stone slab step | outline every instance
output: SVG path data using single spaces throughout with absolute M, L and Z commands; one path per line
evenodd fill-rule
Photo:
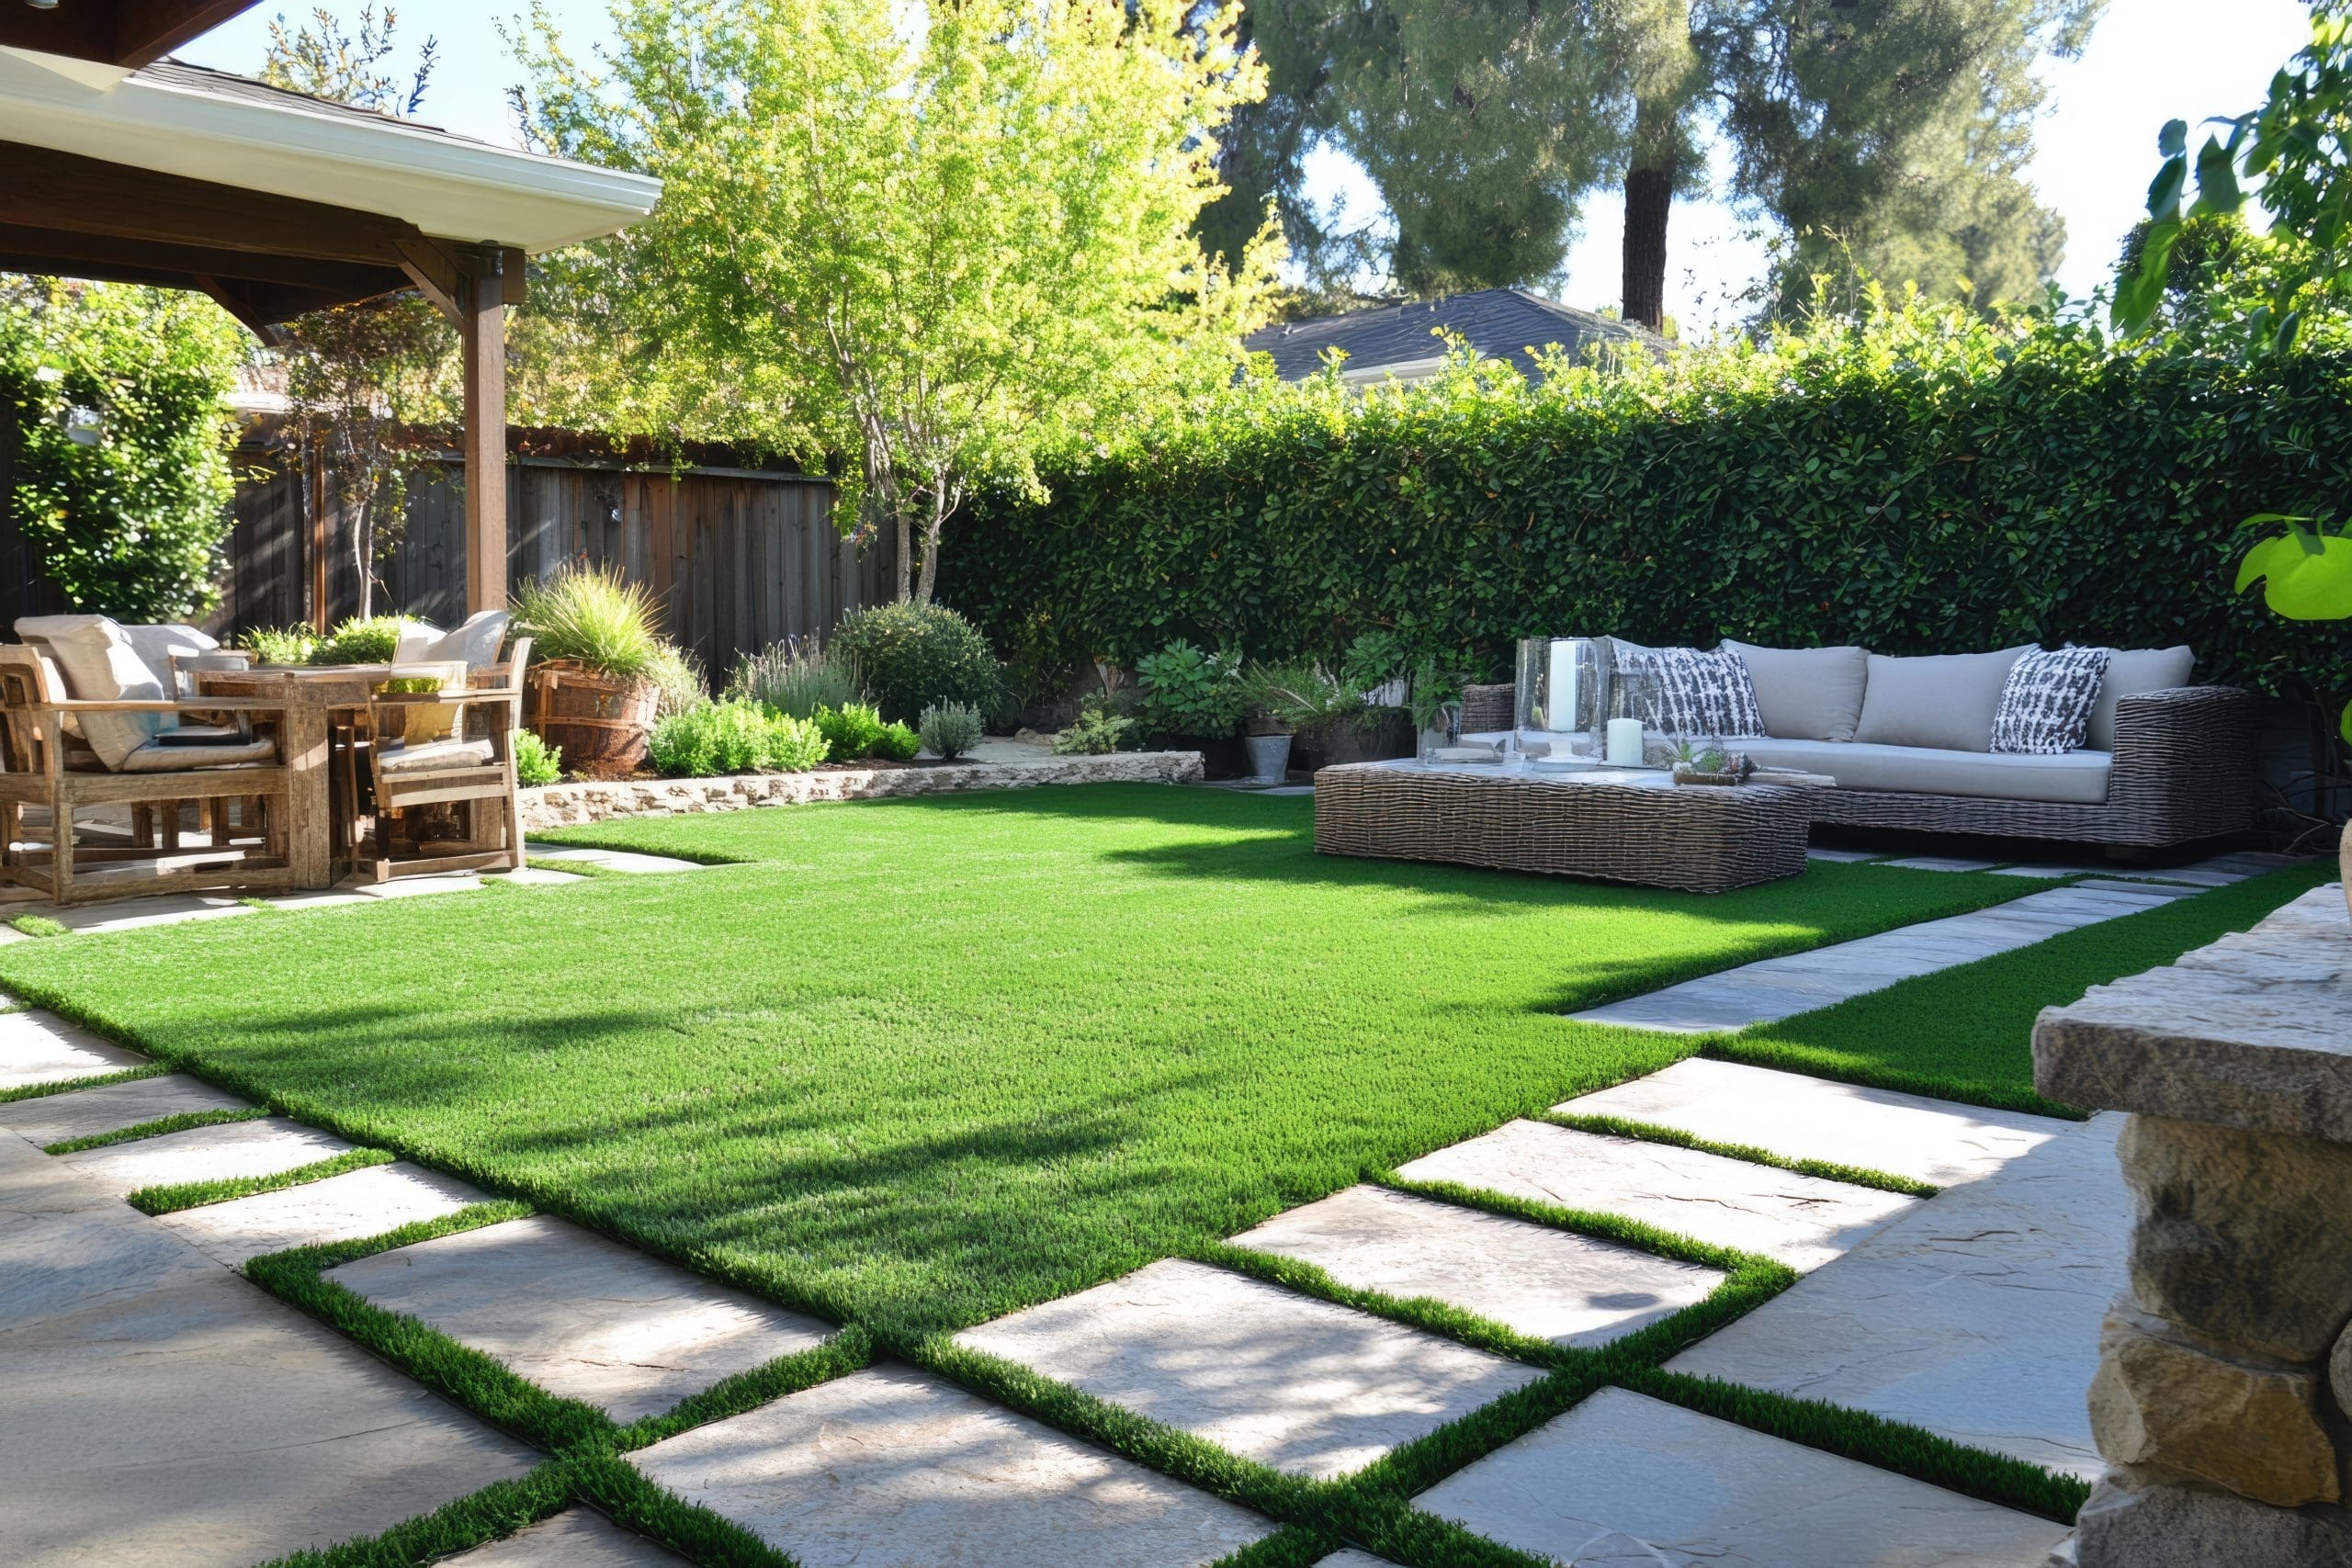
M 526 860 L 577 863 L 603 870 L 633 874 L 662 874 L 708 869 L 705 863 L 627 851 L 586 847 L 528 843 L 526 850 Z
M 443 1218 L 487 1198 L 467 1184 L 403 1161 L 351 1171 L 322 1180 L 161 1216 L 159 1222 L 225 1264 L 237 1266 L 254 1257 L 295 1247 L 372 1237 L 413 1223 Z
M 2067 1528 L 1612 1387 L 1450 1477 L 1416 1499 L 1418 1506 L 1521 1551 L 1584 1568 L 1737 1563 L 1742 1568 L 1826 1568 L 1832 1564 L 1902 1568 L 2041 1568 Z
M 752 1412 L 692 1430 L 628 1456 L 659 1487 L 734 1521 L 807 1568 L 931 1568 L 956 1562 L 1019 1564 L 1023 1568 L 1182 1568 L 1211 1563 L 1275 1532 L 1272 1521 L 998 1406 L 944 1379 L 895 1364 L 884 1363 L 785 1397 Z
M 1234 1246 L 1316 1265 L 1344 1285 L 1403 1298 L 1428 1297 L 1490 1319 L 1531 1337 L 1574 1348 L 1603 1345 L 1702 1300 L 1725 1277 L 1719 1272 L 1571 1233 L 1368 1186 L 1359 1186 L 1275 1217 L 1233 1239 Z
M 1931 856 L 1917 856 L 1905 858 L 1886 860 L 1876 863 L 1883 867 L 1952 873 L 1967 873 L 1989 871 L 1998 863 L 1988 860 Z
M 1787 1158 L 1810 1158 L 1872 1169 L 1944 1187 L 1980 1179 L 2078 1124 L 2054 1118 L 1975 1107 L 1754 1066 L 1693 1057 L 1638 1079 L 1555 1106 L 1562 1114 L 1611 1116 L 1668 1127 L 1712 1142 L 1757 1147 Z
M 618 1527 L 590 1508 L 576 1505 L 506 1538 L 447 1559 L 447 1563 L 472 1568 L 675 1568 L 685 1561 L 660 1546 Z
M 27 1088 L 114 1073 L 148 1065 L 147 1057 L 116 1045 L 47 1011 L 37 1010 L 0 1014 L 0 1090 Z
M 1588 1134 L 1539 1122 L 1521 1121 L 1408 1163 L 1398 1171 L 1406 1179 L 1450 1183 L 1562 1207 L 1615 1214 L 1696 1240 L 1767 1256 L 1799 1269 L 1815 1269 L 1840 1256 L 1920 1201 L 1898 1194 L 1813 1178 L 1728 1157 L 1658 1144 Z
M 2099 1472 L 2086 1406 L 2104 1312 L 2127 1281 L 2125 1253 L 2133 1212 L 2113 1153 L 2122 1117 L 2109 1112 L 2050 1139 L 1985 1179 L 1942 1193 L 1672 1361 L 1670 1369 L 1867 1411 L 2088 1480 Z
M 108 1134 L 178 1114 L 250 1109 L 248 1102 L 187 1077 L 174 1074 L 0 1104 L 0 1130 L 13 1131 L 40 1147 Z
M 376 1254 L 330 1270 L 328 1277 L 388 1310 L 416 1317 L 557 1395 L 597 1406 L 623 1424 L 661 1413 L 724 1379 L 820 1345 L 833 1332 L 831 1325 L 685 1271 L 560 1220 L 534 1215 Z
M 268 1177 L 300 1168 L 349 1152 L 355 1145 L 332 1134 L 276 1117 L 204 1127 L 105 1146 L 62 1156 L 66 1164 L 121 1197 L 143 1188 L 232 1179 Z
M 1329 1480 L 1361 1470 L 1389 1451 L 1537 1379 L 1534 1369 L 1226 1270 L 1170 1258 L 1101 1286 L 959 1333 L 956 1343 L 1007 1359 L 1285 1472 Z

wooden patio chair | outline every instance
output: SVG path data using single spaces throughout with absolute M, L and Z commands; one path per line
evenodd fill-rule
M 187 705 L 176 700 L 78 701 L 70 696 L 54 663 L 38 648 L 0 645 L 0 870 L 6 881 L 41 892 L 60 906 L 172 891 L 265 891 L 291 886 L 287 849 L 288 782 L 275 734 L 256 734 L 230 743 L 165 744 L 160 737 L 113 769 L 66 722 L 79 716 L 153 715 L 174 720 Z M 207 698 L 204 705 L 266 728 L 283 711 L 265 702 Z M 183 811 L 199 810 L 209 831 L 203 845 L 182 842 Z M 127 819 L 130 830 L 106 834 L 82 816 L 102 808 Z
M 352 807 L 347 836 L 359 874 L 382 883 L 397 876 L 521 868 L 523 849 L 514 747 L 523 700 L 519 674 L 527 662 L 531 639 L 523 637 L 505 660 L 469 668 L 467 688 L 404 696 L 381 694 L 356 712 L 337 740 L 345 770 L 340 792 Z

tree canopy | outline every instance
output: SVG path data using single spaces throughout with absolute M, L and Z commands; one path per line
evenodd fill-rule
M 1137 399 L 1231 375 L 1241 333 L 1261 320 L 1280 243 L 1271 229 L 1254 230 L 1231 266 L 1204 253 L 1192 230 L 1201 207 L 1217 195 L 1217 137 L 1235 107 L 1260 96 L 1263 73 L 1239 43 L 1238 6 L 1205 14 L 1165 0 L 981 0 L 915 8 L 881 0 L 784 0 L 752 8 L 719 0 L 620 0 L 610 56 L 593 65 L 570 56 L 543 9 L 522 40 L 525 119 L 550 151 L 660 175 L 665 194 L 650 220 L 552 265 L 537 308 L 557 317 L 548 355 L 572 368 L 544 378 L 580 414 L 700 435 L 754 439 L 814 461 L 839 453 L 856 465 L 842 478 L 865 527 L 895 532 L 903 596 L 929 599 L 941 535 L 978 475 L 1035 481 L 1028 454 L 1046 429 L 1114 423 Z

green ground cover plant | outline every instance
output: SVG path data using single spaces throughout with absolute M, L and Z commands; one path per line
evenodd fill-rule
M 1566 1022 L 1561 1012 L 1756 958 L 2003 900 L 2031 889 L 2012 879 L 1821 864 L 1799 881 L 1714 898 L 1313 855 L 1309 801 L 1109 785 L 613 825 L 575 835 L 582 841 L 743 861 L 707 872 L 314 912 L 8 947 L 0 968 L 7 988 L 353 1140 L 419 1158 L 901 1345 L 1116 1276 L 1497 1124 L 1687 1055 L 1690 1042 Z M 353 994 L 331 977 L 383 951 L 464 983 Z M 232 968 L 254 977 L 230 999 L 202 979 Z M 508 941 L 524 897 L 533 941 Z

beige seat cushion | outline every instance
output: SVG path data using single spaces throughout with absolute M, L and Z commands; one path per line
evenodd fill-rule
M 124 626 L 121 629 L 126 639 L 144 665 L 164 681 L 167 693 L 175 697 L 186 694 L 185 690 L 174 683 L 176 676 L 175 660 L 194 659 L 219 651 L 219 641 L 195 626 L 180 624 L 145 626 Z
M 2086 738 L 2086 746 L 2111 750 L 2114 747 L 2118 705 L 2124 696 L 2188 686 L 2193 679 L 2195 659 L 2192 650 L 2185 645 L 2164 649 L 2112 650 L 2099 698 L 2093 706 Z
M 1772 649 L 1725 639 L 1722 649 L 1737 654 L 1748 669 L 1767 736 L 1784 739 L 1848 741 L 1854 739 L 1863 707 L 1869 671 L 1869 653 L 1860 648 Z
M 28 642 L 46 646 L 73 699 L 84 701 L 164 701 L 167 696 L 168 663 L 161 673 L 146 665 L 119 624 L 105 616 L 76 615 L 20 618 L 15 625 L 18 635 Z M 167 712 L 146 713 L 86 713 L 74 716 L 82 736 L 109 771 L 123 771 L 129 758 L 171 721 Z
M 487 765 L 494 760 L 490 740 L 447 739 L 418 745 L 401 743 L 385 746 L 377 763 L 386 775 L 411 772 Z
M 477 612 L 458 627 L 433 639 L 413 660 L 421 661 L 462 661 L 469 671 L 495 663 L 511 621 L 511 614 L 503 609 Z
M 1900 658 L 1872 654 L 1869 657 L 1868 685 L 1854 739 L 1857 742 L 1965 751 L 1990 752 L 1995 721 L 2010 671 L 2030 644 L 1992 653 Z
M 2057 804 L 2100 805 L 2107 801 L 2113 758 L 2105 751 L 2081 750 L 2057 754 L 2002 754 L 1963 750 L 1764 739 L 1736 745 L 1760 766 L 1800 769 L 1829 775 L 1843 788 L 1870 791 L 1933 794 Z
M 117 771 L 128 773 L 163 773 L 226 767 L 271 765 L 277 761 L 276 742 L 270 739 L 243 740 L 232 739 L 207 745 L 166 745 L 159 739 L 151 739 L 130 753 Z

